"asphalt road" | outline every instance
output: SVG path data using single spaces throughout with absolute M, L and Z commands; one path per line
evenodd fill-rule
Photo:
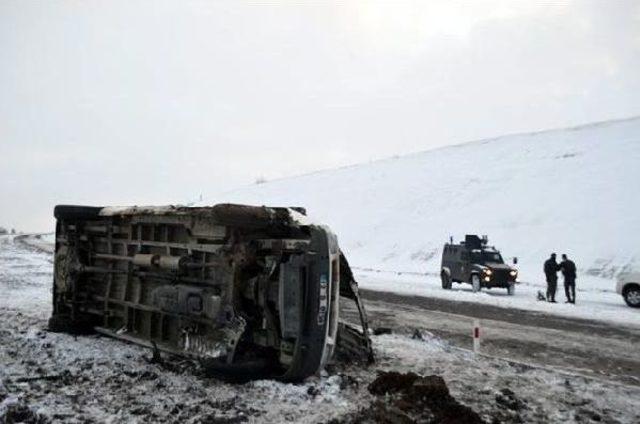
M 372 329 L 383 327 L 399 333 L 413 333 L 416 329 L 430 331 L 455 346 L 467 349 L 472 349 L 472 323 L 474 318 L 481 319 L 481 352 L 486 355 L 524 362 L 530 364 L 556 368 L 560 372 L 575 373 L 601 379 L 640 386 L 640 327 L 618 326 L 602 322 L 569 318 L 522 310 L 503 308 L 483 304 L 413 296 L 407 296 L 361 289 Z M 348 316 L 353 312 L 347 309 L 343 312 Z

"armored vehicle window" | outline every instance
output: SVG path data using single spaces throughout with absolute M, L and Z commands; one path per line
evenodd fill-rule
M 498 252 L 483 251 L 481 252 L 472 252 L 472 260 L 476 263 L 489 263 L 487 262 L 496 263 L 503 263 L 503 260 L 501 256 Z
M 484 257 L 486 262 L 504 263 L 503 262 L 503 260 L 500 254 L 496 252 L 483 252 L 483 257 Z

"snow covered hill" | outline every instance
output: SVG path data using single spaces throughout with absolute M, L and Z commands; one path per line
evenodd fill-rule
M 640 265 L 640 117 L 570 128 L 507 136 L 473 142 L 376 162 L 320 172 L 243 187 L 208 200 L 208 204 L 225 201 L 282 206 L 297 205 L 306 207 L 310 216 L 333 227 L 353 266 L 363 269 L 414 272 L 436 276 L 438 272 L 442 245 L 451 236 L 458 240 L 468 233 L 487 234 L 491 243 L 501 249 L 505 258 L 519 257 L 520 280 L 542 286 L 542 264 L 551 252 L 566 253 L 575 260 L 579 269 L 579 281 L 605 291 L 613 291 L 611 280 L 620 272 Z

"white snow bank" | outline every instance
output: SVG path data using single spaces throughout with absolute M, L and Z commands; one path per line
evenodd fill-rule
M 51 254 L 21 248 L 13 242 L 13 236 L 0 236 L 0 310 L 21 309 L 36 311 L 41 316 L 49 316 L 51 306 L 51 290 L 53 278 L 53 260 Z

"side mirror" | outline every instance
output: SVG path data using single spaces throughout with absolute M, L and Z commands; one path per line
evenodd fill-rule
M 518 259 L 517 257 L 513 257 L 513 263 L 514 265 L 518 264 Z

